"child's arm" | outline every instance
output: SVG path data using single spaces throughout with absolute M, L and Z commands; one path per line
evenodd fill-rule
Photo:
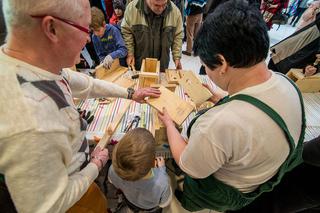
M 124 41 L 120 32 L 117 28 L 113 27 L 112 30 L 113 30 L 112 32 L 114 39 L 116 43 L 116 50 L 111 53 L 110 54 L 113 59 L 118 58 L 125 58 L 123 57 L 127 56 L 128 51 L 125 45 Z
M 163 186 L 165 186 L 160 199 L 159 207 L 163 208 L 169 205 L 172 199 L 172 191 L 171 187 L 170 180 L 167 173 L 166 172 L 165 162 L 163 157 L 157 157 L 156 160 L 156 165 L 158 169 L 160 169 L 162 177 L 161 176 L 160 181 L 163 181 Z

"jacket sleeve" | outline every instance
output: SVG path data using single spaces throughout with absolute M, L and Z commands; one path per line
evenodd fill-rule
M 121 32 L 126 46 L 128 51 L 128 55 L 134 55 L 134 50 L 135 46 L 134 39 L 134 35 L 132 29 L 132 27 L 130 21 L 130 16 L 132 12 L 132 7 L 130 7 L 132 3 L 130 3 L 127 7 L 126 11 L 125 12 L 124 17 L 121 23 Z
M 178 10 L 177 17 L 178 15 L 176 29 L 174 36 L 174 38 L 172 46 L 172 52 L 173 60 L 180 59 L 181 57 L 182 44 L 183 34 L 183 24 L 181 15 L 179 11 Z
M 127 89 L 120 86 L 111 82 L 106 81 L 97 79 L 95 79 L 89 76 L 82 73 L 76 72 L 69 69 L 64 69 L 62 74 L 68 82 L 72 92 L 72 94 L 74 97 L 83 99 L 88 98 L 111 97 L 113 97 L 126 98 L 128 94 Z
M 127 51 L 128 52 L 123 39 L 120 32 L 117 28 L 113 27 L 112 28 L 112 33 L 116 43 L 116 50 L 111 53 L 110 54 L 113 59 L 118 58 L 123 58 L 127 55 Z
M 5 180 L 12 199 L 18 212 L 24 213 L 57 212 L 64 212 L 75 204 L 85 193 L 94 180 L 98 175 L 98 167 L 91 162 L 79 172 L 68 175 L 67 166 L 71 159 L 71 154 L 70 143 L 67 135 L 63 133 L 45 132 L 41 133 L 33 131 L 28 131 L 1 140 L 1 157 L 0 161 L 1 173 L 5 173 Z
M 93 45 L 97 55 L 99 59 L 100 64 L 104 59 L 106 55 L 105 55 L 102 47 L 98 38 L 96 37 L 98 36 L 93 35 L 92 38 Z

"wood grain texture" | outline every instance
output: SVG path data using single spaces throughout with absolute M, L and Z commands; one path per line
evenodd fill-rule
M 209 99 L 212 95 L 210 91 L 205 87 L 202 84 L 199 78 L 191 71 L 183 71 L 180 76 L 182 76 L 180 80 L 179 78 L 179 84 L 184 90 L 194 103 L 198 106 L 200 105 Z
M 175 123 L 180 126 L 183 122 L 193 110 L 194 108 L 191 104 L 185 101 L 179 97 L 179 96 L 167 89 L 163 86 L 159 87 L 159 89 L 161 92 L 161 96 L 158 98 L 151 98 L 147 100 L 147 103 L 156 109 L 162 112 L 164 106 L 167 110 L 169 114 Z

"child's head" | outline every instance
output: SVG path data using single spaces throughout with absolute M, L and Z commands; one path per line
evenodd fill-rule
M 113 5 L 114 11 L 117 17 L 122 18 L 124 14 L 125 7 L 122 1 L 123 0 L 118 0 L 114 1 Z
M 143 128 L 135 128 L 124 135 L 124 136 L 115 147 L 113 151 L 113 155 L 112 160 L 113 167 L 118 176 L 125 180 L 130 181 L 135 181 L 140 179 L 147 175 L 155 163 L 155 140 L 152 134 L 147 130 Z
M 103 13 L 100 9 L 96 7 L 92 7 L 91 10 L 91 20 L 90 29 L 92 29 L 94 34 L 97 36 L 101 37 L 104 34 L 105 26 L 105 18 Z M 101 33 L 102 35 L 100 35 Z

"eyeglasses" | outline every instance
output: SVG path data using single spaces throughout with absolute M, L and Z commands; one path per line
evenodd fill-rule
M 88 28 L 84 27 L 74 23 L 71 21 L 65 19 L 50 15 L 52 17 L 59 20 L 76 28 L 83 32 L 88 33 L 86 34 L 90 34 L 92 31 Z M 47 16 L 50 16 L 48 15 L 29 15 L 33 18 L 41 18 L 41 19 Z

